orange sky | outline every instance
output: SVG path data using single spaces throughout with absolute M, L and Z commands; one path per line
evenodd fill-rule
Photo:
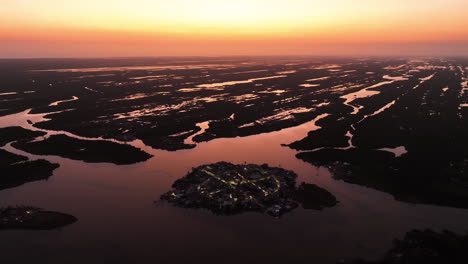
M 211 56 L 230 55 L 402 55 L 410 54 L 421 55 L 468 55 L 468 0 L 329 0 L 325 1 L 305 0 L 239 0 L 233 1 L 211 0 L 172 0 L 168 1 L 148 0 L 82 0 L 78 1 L 56 0 L 2 0 L 0 13 L 0 57 L 85 57 L 140 56 L 205 55 Z

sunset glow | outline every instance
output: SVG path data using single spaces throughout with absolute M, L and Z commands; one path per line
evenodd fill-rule
M 359 53 L 384 54 L 413 53 L 466 54 L 468 39 L 467 1 L 459 0 L 444 1 L 440 0 L 355 1 L 347 0 L 313 1 L 301 0 L 279 1 L 273 0 L 241 1 L 191 0 L 153 1 L 145 0 L 93 1 L 89 0 L 75 1 L 44 0 L 39 2 L 30 0 L 5 0 L 0 7 L 0 41 L 0 57 L 98 56 L 189 55 L 235 55 L 312 54 L 350 54 Z

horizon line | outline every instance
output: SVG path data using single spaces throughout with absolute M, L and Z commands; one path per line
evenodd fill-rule
M 368 55 L 323 55 L 305 54 L 301 55 L 297 54 L 293 55 L 277 54 L 271 55 L 159 55 L 137 56 L 81 56 L 77 57 L 73 56 L 41 57 L 42 56 L 32 57 L 0 57 L 0 60 L 35 60 L 48 59 L 52 60 L 57 59 L 68 59 L 72 60 L 89 59 L 146 59 L 169 58 L 268 58 L 293 57 L 299 57 L 332 58 L 372 58 L 381 57 L 388 58 L 411 57 L 467 57 L 468 59 L 468 54 L 414 54 L 398 55 L 394 54 Z

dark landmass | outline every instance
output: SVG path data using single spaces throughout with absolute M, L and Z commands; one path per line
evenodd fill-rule
M 51 163 L 45 160 L 40 160 L 28 161 L 27 157 L 22 156 L 11 153 L 0 148 L 0 190 L 19 186 L 25 183 L 35 181 L 48 179 L 49 177 L 53 175 L 53 171 L 59 167 L 59 165 Z M 28 141 L 40 136 L 46 135 L 44 134 L 46 133 L 31 131 L 18 127 L 0 128 L 0 147 L 15 141 Z
M 161 200 L 167 201 L 177 206 L 187 208 L 205 208 L 219 215 L 231 215 L 249 211 L 265 213 L 274 217 L 278 217 L 296 208 L 300 202 L 305 209 L 315 209 L 320 210 L 326 207 L 331 207 L 337 204 L 335 197 L 325 190 L 311 184 L 303 184 L 297 189 L 294 184 L 297 176 L 294 172 L 279 168 L 275 168 L 265 165 L 236 165 L 224 162 L 196 167 L 187 175 L 173 184 L 173 190 L 161 195 Z
M 318 185 L 302 183 L 298 188 L 295 193 L 294 199 L 301 204 L 304 209 L 308 209 L 321 210 L 328 207 L 332 207 L 337 205 L 338 201 L 336 199 L 331 193 L 324 189 L 317 186 Z
M 5 208 L 0 208 L 0 230 L 17 229 L 42 230 L 47 230 L 54 229 L 69 225 L 74 223 L 78 220 L 73 216 L 61 213 L 48 211 L 44 211 L 40 209 L 32 207 L 9 207 Z
M 5 128 L 0 128 L 0 147 L 4 146 L 9 143 L 12 142 L 20 140 L 23 141 L 33 140 L 35 138 L 42 136 L 44 136 L 46 133 L 35 131 L 28 130 L 20 127 L 9 127 Z
M 446 231 L 439 233 L 429 230 L 422 231 L 414 230 L 415 231 L 408 232 L 403 240 L 396 240 L 392 249 L 388 251 L 383 259 L 378 261 L 370 261 L 360 260 L 346 261 L 338 262 L 343 264 L 347 263 L 352 264 L 415 264 L 419 263 L 430 264 L 463 264 L 468 263 L 468 235 L 458 235 L 448 231 Z
M 175 151 L 185 149 L 192 149 L 196 147 L 196 145 L 194 144 L 183 144 L 184 140 L 191 134 L 184 134 L 181 136 L 168 136 L 166 137 L 164 136 L 156 138 L 152 138 L 148 137 L 148 138 L 145 142 L 145 144 L 152 146 L 154 148 L 171 151 Z
M 60 166 L 60 165 L 51 163 L 45 160 L 41 160 L 27 161 L 27 157 L 16 155 L 0 149 L 0 169 L 1 173 L 0 180 L 0 190 L 8 188 L 16 187 L 28 182 L 48 179 L 54 173 L 52 172 Z
M 41 160 L 27 161 L 27 158 L 25 157 L 10 153 L 1 149 L 0 150 L 0 190 L 19 186 L 28 182 L 43 180 L 47 179 L 53 175 L 53 171 L 59 167 L 59 165 L 51 163 L 45 160 Z
M 342 147 L 346 147 L 348 144 L 348 137 L 345 136 L 350 124 L 348 121 L 340 121 L 336 120 L 339 119 L 337 115 L 331 115 L 329 116 L 317 121 L 316 125 L 323 128 L 308 133 L 307 137 L 298 141 L 292 143 L 287 146 L 297 150 L 307 150 L 326 147 L 333 147 L 337 148 Z M 322 127 L 326 127 L 325 129 Z
M 392 153 L 384 151 L 355 149 L 346 150 L 332 149 L 323 149 L 317 151 L 300 153 L 296 156 L 317 166 L 329 167 L 335 178 L 343 180 L 350 183 L 362 185 L 374 188 L 392 194 L 397 199 L 405 202 L 434 204 L 465 208 L 468 207 L 468 185 L 459 178 L 456 178 L 457 170 L 447 171 L 438 177 L 430 177 L 435 174 L 433 170 L 438 169 L 438 163 L 434 162 L 425 164 L 426 168 L 422 170 L 414 166 L 414 161 L 409 154 L 396 158 Z
M 378 103 L 382 97 L 400 90 L 400 95 L 388 109 L 370 117 L 362 116 L 359 122 L 353 123 L 353 127 L 347 127 L 354 135 L 352 140 L 353 148 L 344 150 L 335 148 L 344 144 L 342 135 L 335 136 L 332 129 L 326 129 L 333 126 L 330 120 L 321 133 L 331 138 L 327 141 L 316 138 L 317 142 L 314 147 L 322 145 L 325 149 L 297 154 L 299 158 L 317 165 L 330 167 L 335 176 L 348 182 L 368 186 L 393 194 L 397 199 L 408 202 L 423 203 L 468 208 L 468 158 L 467 154 L 468 142 L 467 134 L 468 130 L 467 113 L 462 88 L 462 76 L 457 71 L 442 69 L 435 72 L 432 77 L 416 84 L 412 82 L 408 89 L 404 87 L 382 91 L 382 93 L 366 99 L 366 106 L 371 102 Z M 402 145 L 409 152 L 397 158 L 392 153 L 376 150 L 383 148 L 394 148 Z M 291 145 L 305 147 L 304 140 Z M 309 133 L 309 142 L 316 142 L 310 137 L 316 134 Z M 329 142 L 328 146 L 322 142 Z M 360 103 L 365 101 L 361 98 Z
M 69 137 L 65 135 L 54 135 L 42 141 L 32 142 L 17 142 L 13 144 L 14 147 L 33 154 L 40 155 L 54 155 L 77 160 L 93 163 L 104 162 L 108 162 L 120 165 L 137 163 L 147 160 L 153 156 L 132 146 L 115 143 L 107 141 L 100 141 L 82 140 Z

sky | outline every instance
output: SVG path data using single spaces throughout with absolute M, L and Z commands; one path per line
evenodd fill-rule
M 435 55 L 468 55 L 468 0 L 260 0 L 238 0 L 232 1 L 212 0 L 43 0 L 0 0 L 0 58 L 62 57 L 121 57 L 144 56 L 220 56 L 243 55 Z

